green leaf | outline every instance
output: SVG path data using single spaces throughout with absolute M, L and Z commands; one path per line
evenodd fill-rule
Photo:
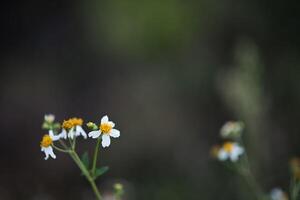
M 89 168 L 89 158 L 87 150 L 86 153 L 85 151 L 81 157 L 81 160 L 84 165 L 88 170 Z
M 95 179 L 100 176 L 107 172 L 109 169 L 109 167 L 107 166 L 103 166 L 105 167 L 97 168 L 94 175 L 94 177 Z

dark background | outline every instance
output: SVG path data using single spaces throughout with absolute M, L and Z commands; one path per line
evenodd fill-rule
M 223 123 L 229 120 L 243 120 L 246 124 L 245 138 L 252 165 L 259 182 L 266 192 L 277 185 L 287 190 L 289 180 L 288 161 L 291 156 L 299 155 L 300 71 L 299 3 L 295 1 L 258 0 L 240 1 L 231 0 L 225 1 L 208 0 L 194 1 L 169 0 L 163 1 L 157 0 L 145 1 L 135 0 L 73 1 L 29 1 L 9 1 L 1 3 L 0 114 L 0 199 L 94 199 L 90 188 L 71 159 L 66 155 L 56 152 L 58 159 L 45 161 L 39 145 L 42 135 L 41 124 L 45 113 L 55 113 L 58 121 L 75 116 L 97 122 L 107 113 L 121 131 L 121 138 L 112 140 L 111 147 L 100 151 L 100 164 L 110 166 L 110 171 L 98 181 L 102 193 L 110 194 L 113 182 L 122 182 L 125 186 L 127 199 L 170 199 L 175 200 L 188 199 L 192 200 L 205 199 L 253 199 L 251 192 L 242 186 L 244 182 L 209 157 L 210 146 L 219 142 L 218 133 Z M 91 151 L 96 141 L 90 139 L 79 143 L 79 152 L 87 148 Z

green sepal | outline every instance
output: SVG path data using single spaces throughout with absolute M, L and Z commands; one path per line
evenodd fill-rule
M 42 124 L 42 129 L 49 130 L 50 130 L 51 127 L 50 127 L 49 123 L 45 122 Z

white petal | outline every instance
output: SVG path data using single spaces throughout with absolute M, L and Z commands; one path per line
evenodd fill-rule
M 69 132 L 68 133 L 68 137 L 72 139 L 74 138 L 74 133 L 75 135 L 74 128 L 71 128 Z
M 53 149 L 50 145 L 48 148 L 49 150 L 49 154 L 54 160 L 56 157 L 56 156 L 53 151 Z
M 109 119 L 107 115 L 103 116 L 101 120 L 101 124 L 106 123 L 110 120 Z
M 59 134 L 60 138 L 66 139 L 67 137 L 67 133 L 65 129 L 62 129 L 62 132 Z
M 45 158 L 43 159 L 47 160 L 49 158 L 49 154 L 45 152 Z
M 239 156 L 243 154 L 244 150 L 243 148 L 237 145 L 236 144 L 233 148 L 232 152 L 230 153 L 230 157 L 231 161 L 235 162 L 236 161 L 238 160 Z
M 82 135 L 86 140 L 87 136 L 87 135 L 83 128 L 80 126 L 76 126 L 76 128 L 80 135 Z
M 111 121 L 108 121 L 110 122 L 106 122 L 113 128 L 115 127 L 115 123 Z
M 98 138 L 101 134 L 99 130 L 95 131 L 92 131 L 88 133 L 88 136 L 94 138 Z
M 111 141 L 110 140 L 110 136 L 105 134 L 103 135 L 102 136 L 102 145 L 104 148 L 109 146 Z
M 49 154 L 54 160 L 56 157 L 56 156 L 53 151 L 53 148 L 50 146 L 46 148 L 44 148 L 45 156 L 46 154 L 45 160 L 46 160 L 49 158 Z
M 227 157 L 229 156 L 227 152 L 222 149 L 221 149 L 218 154 L 218 158 L 220 161 L 224 161 L 229 158 Z
M 50 138 L 54 141 L 56 141 L 60 139 L 60 136 L 59 135 L 55 135 L 53 131 L 54 130 L 49 130 L 49 134 Z
M 116 129 L 112 129 L 109 134 L 110 136 L 114 138 L 118 138 L 120 135 L 120 131 Z
M 236 162 L 238 160 L 239 156 L 240 155 L 236 154 L 231 153 L 230 155 L 230 159 L 232 162 Z

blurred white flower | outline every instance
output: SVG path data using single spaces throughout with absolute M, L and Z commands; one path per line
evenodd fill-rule
M 51 114 L 46 114 L 44 117 L 45 122 L 49 123 L 53 123 L 55 119 L 55 115 Z
M 244 124 L 243 122 L 235 121 L 229 121 L 224 124 L 221 129 L 220 132 L 222 138 L 234 138 L 232 139 L 238 138 L 240 137 L 244 128 Z
M 288 200 L 288 197 L 286 193 L 280 188 L 275 188 L 271 190 L 270 195 L 271 200 Z
M 102 145 L 104 148 L 109 146 L 111 142 L 111 141 L 110 137 L 117 138 L 120 136 L 120 131 L 116 129 L 114 129 L 115 124 L 111 121 L 109 121 L 109 119 L 107 115 L 106 114 L 103 118 L 102 116 L 100 127 L 99 125 L 99 130 L 97 130 L 89 132 L 88 136 L 94 138 L 94 139 L 99 137 L 102 136 Z
M 218 158 L 220 161 L 231 160 L 232 162 L 236 162 L 240 156 L 244 153 L 244 148 L 242 147 L 238 144 L 234 142 L 225 142 L 219 150 L 218 154 Z
M 44 135 L 41 142 L 40 141 L 41 151 L 43 151 L 45 154 L 45 159 L 46 161 L 49 157 L 49 154 L 54 160 L 56 157 L 56 155 L 54 154 L 52 146 L 54 140 L 55 141 L 56 141 L 60 139 L 60 136 L 58 135 L 54 135 L 53 131 L 51 130 L 50 129 L 49 134 Z
M 69 119 L 64 121 L 62 125 L 63 130 L 62 131 L 63 135 L 68 129 L 67 137 L 73 139 L 76 135 L 76 137 L 82 135 L 85 139 L 87 138 L 87 134 L 86 133 L 83 129 L 82 127 L 83 121 L 81 118 L 71 118 Z

